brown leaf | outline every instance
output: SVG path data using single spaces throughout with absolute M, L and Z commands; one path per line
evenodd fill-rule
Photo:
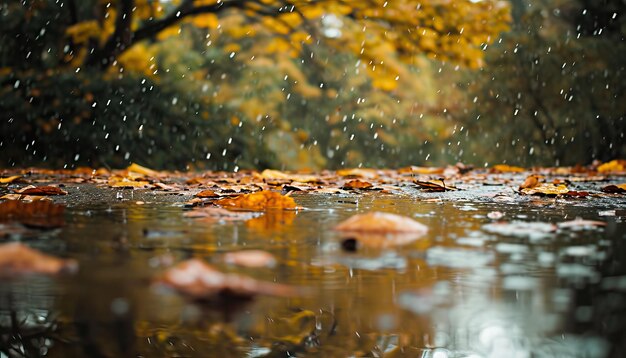
M 626 183 L 623 184 L 609 185 L 608 185 L 602 188 L 601 191 L 607 193 L 626 193 Z
M 523 189 L 527 189 L 536 187 L 539 183 L 539 176 L 534 174 L 533 174 L 529 176 L 528 176 L 523 183 L 519 186 L 519 190 Z
M 557 223 L 557 227 L 560 228 L 580 228 L 600 226 L 606 226 L 606 222 L 600 221 L 588 220 L 584 220 L 579 218 L 574 220 Z
M 17 221 L 27 226 L 42 228 L 54 228 L 64 226 L 64 206 L 60 204 L 55 204 L 49 201 L 42 200 L 30 202 L 26 202 L 15 200 L 9 200 L 4 202 L 0 203 L 0 221 Z
M 241 266 L 254 268 L 265 267 L 272 267 L 276 264 L 276 260 L 273 255 L 268 252 L 259 250 L 242 250 L 244 251 L 231 252 L 224 254 L 223 259 L 225 263 Z
M 491 170 L 492 172 L 499 173 L 518 173 L 523 172 L 526 170 L 523 168 L 504 164 L 500 164 L 498 165 L 494 165 Z
M 198 259 L 191 259 L 182 262 L 167 270 L 160 277 L 156 278 L 156 282 L 170 287 L 182 294 L 194 300 L 209 300 L 223 296 L 238 298 L 251 298 L 258 294 L 288 297 L 297 295 L 297 290 L 290 286 L 267 282 L 260 281 L 246 276 L 235 274 L 226 274 Z
M 245 194 L 232 198 L 225 198 L 215 201 L 215 204 L 230 209 L 237 209 L 253 211 L 264 211 L 268 209 L 292 209 L 296 207 L 296 203 L 291 197 L 283 195 L 279 193 L 270 191 L 262 191 L 249 194 Z
M 44 196 L 53 195 L 67 195 L 68 193 L 58 187 L 54 186 L 41 186 L 37 187 L 29 186 L 15 191 L 18 193 L 24 195 Z
M 363 181 L 356 179 L 346 182 L 341 189 L 347 190 L 362 189 L 369 189 L 373 187 L 374 186 L 370 183 L 365 181 Z
M 458 190 L 457 188 L 446 184 L 443 180 L 430 180 L 428 181 L 414 180 L 414 183 L 418 185 L 422 189 L 433 192 L 437 192 L 450 191 Z
M 346 242 L 354 242 L 355 249 L 360 246 L 381 249 L 397 246 L 405 245 L 417 240 L 427 232 L 427 227 L 409 218 L 396 215 L 384 213 L 369 213 L 371 214 L 355 215 L 334 228 L 342 233 L 344 248 Z
M 258 213 L 230 211 L 223 208 L 213 207 L 197 207 L 190 211 L 184 213 L 182 216 L 192 218 L 199 218 L 203 219 L 207 221 L 244 221 L 252 219 L 262 214 Z
M 9 243 L 0 245 L 0 276 L 4 276 L 17 274 L 28 273 L 57 274 L 63 272 L 75 272 L 78 266 L 76 261 L 71 259 L 60 259 L 40 252 L 20 243 Z
M 195 194 L 196 197 L 201 198 L 213 198 L 218 197 L 220 196 L 213 191 L 211 190 L 204 190 Z

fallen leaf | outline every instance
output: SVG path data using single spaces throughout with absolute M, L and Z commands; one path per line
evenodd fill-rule
M 601 164 L 597 169 L 598 173 L 603 173 L 622 172 L 626 170 L 626 160 L 618 159 Z
M 528 176 L 523 183 L 519 186 L 519 190 L 524 189 L 528 189 L 536 187 L 539 183 L 539 176 L 535 174 L 531 174 L 533 175 Z
M 411 174 L 430 175 L 441 174 L 444 172 L 444 168 L 438 167 L 429 167 L 409 166 L 411 167 L 407 167 L 398 169 L 398 173 L 401 174 Z
M 57 274 L 63 272 L 71 273 L 76 271 L 78 266 L 77 261 L 70 259 L 60 259 L 40 252 L 20 243 L 9 243 L 5 244 L 0 244 L 0 276 L 28 273 Z
M 244 251 L 231 252 L 224 254 L 223 259 L 225 263 L 239 266 L 255 268 L 264 267 L 272 267 L 276 264 L 276 260 L 272 254 L 265 251 L 257 250 L 242 250 Z
M 224 198 L 213 202 L 217 205 L 230 209 L 237 209 L 255 211 L 263 211 L 269 209 L 292 209 L 296 207 L 296 204 L 293 198 L 276 192 L 266 191 L 254 192 L 256 193 L 245 194 L 232 198 Z
M 43 196 L 36 196 L 17 194 L 4 194 L 0 199 L 11 201 L 33 202 L 36 201 L 51 201 L 51 199 L 47 197 Z
M 201 198 L 213 198 L 218 197 L 220 196 L 213 191 L 211 190 L 204 190 L 195 194 L 196 197 Z
M 147 176 L 153 176 L 151 177 L 159 176 L 159 172 L 153 170 L 139 165 L 135 163 L 132 163 L 131 165 L 127 167 L 127 171 Z
M 260 175 L 261 178 L 265 179 L 278 180 L 295 181 L 303 183 L 319 182 L 321 180 L 317 176 L 300 174 L 291 174 L 283 172 L 277 170 L 265 169 Z
M 135 180 L 125 177 L 115 176 L 111 176 L 108 181 L 108 186 L 116 188 L 144 188 L 150 185 L 150 182 L 141 180 Z
M 170 287 L 191 299 L 200 301 L 209 300 L 223 296 L 246 299 L 251 298 L 258 294 L 287 297 L 295 296 L 298 292 L 295 288 L 285 285 L 260 281 L 246 276 L 235 274 L 226 274 L 198 259 L 192 259 L 182 262 L 167 270 L 155 280 L 156 282 Z
M 197 207 L 190 211 L 184 213 L 183 216 L 190 218 L 198 218 L 205 219 L 209 221 L 244 221 L 252 219 L 263 214 L 255 213 L 239 211 L 240 212 L 227 210 L 223 208 L 213 207 Z
M 520 167 L 507 165 L 505 164 L 498 164 L 500 165 L 495 165 L 493 166 L 491 171 L 493 172 L 502 173 L 516 173 L 523 172 L 527 169 Z
M 61 195 L 67 195 L 68 193 L 58 187 L 54 186 L 41 186 L 37 187 L 33 186 L 29 186 L 15 191 L 15 192 L 24 195 L 44 196 Z
M 520 192 L 527 195 L 563 195 L 568 193 L 569 189 L 564 185 L 555 185 L 551 183 L 543 183 L 531 188 L 520 189 Z
M 343 177 L 364 178 L 374 178 L 378 177 L 377 171 L 373 169 L 366 169 L 357 168 L 353 169 L 345 169 L 337 170 L 336 173 L 339 176 Z
M 557 227 L 560 228 L 584 228 L 600 226 L 606 226 L 606 223 L 602 221 L 587 220 L 583 220 L 583 219 L 578 218 L 574 220 L 557 223 Z
M 414 180 L 413 182 L 416 184 L 422 189 L 433 192 L 437 192 L 450 191 L 459 190 L 455 187 L 451 186 L 445 184 L 444 180 L 427 180 L 429 181 Z
M 60 204 L 55 204 L 49 201 L 42 200 L 30 202 L 25 202 L 17 200 L 10 200 L 0 203 L 0 221 L 16 221 L 28 226 L 39 228 L 47 228 L 45 229 L 60 227 L 64 225 L 64 206 Z
M 345 183 L 344 185 L 341 189 L 347 190 L 362 189 L 369 189 L 373 187 L 372 183 L 367 182 L 356 179 L 355 180 L 351 180 Z
M 16 176 L 11 176 L 3 178 L 0 178 L 0 184 L 7 184 L 11 183 L 16 180 L 22 177 L 19 175 L 14 175 Z
M 626 183 L 624 183 L 622 184 L 608 185 L 602 188 L 601 191 L 607 193 L 626 193 Z
M 358 214 L 353 216 L 334 227 L 334 230 L 341 231 L 385 232 L 418 232 L 425 233 L 428 229 L 426 226 L 410 218 L 403 216 L 390 213 L 378 212 L 371 212 L 364 214 Z

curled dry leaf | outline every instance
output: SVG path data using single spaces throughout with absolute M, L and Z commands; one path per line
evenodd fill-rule
M 363 189 L 369 189 L 374 188 L 372 184 L 368 182 L 359 180 L 357 179 L 347 181 L 342 188 L 342 189 L 346 190 Z
M 21 189 L 14 191 L 17 193 L 24 195 L 40 196 L 63 195 L 67 195 L 68 193 L 58 187 L 54 186 L 41 186 L 37 187 L 33 186 L 28 186 Z
M 523 183 L 519 186 L 519 190 L 524 189 L 528 189 L 536 187 L 539 183 L 539 176 L 534 174 L 533 174 L 529 176 L 528 176 Z
M 373 212 L 372 213 L 360 214 L 353 216 L 334 227 L 334 230 L 342 232 L 342 236 L 354 239 L 365 246 L 380 248 L 384 248 L 394 246 L 404 245 L 416 240 L 427 232 L 428 228 L 424 225 L 410 218 L 389 213 Z
M 16 274 L 29 273 L 56 274 L 64 272 L 72 273 L 76 271 L 78 266 L 76 261 L 71 259 L 61 259 L 40 252 L 20 243 L 0 244 L 0 276 L 12 275 Z
M 626 193 L 626 182 L 622 184 L 608 185 L 603 187 L 601 190 L 606 193 L 617 193 L 621 194 Z
M 414 180 L 414 183 L 418 185 L 420 189 L 422 189 L 433 192 L 437 192 L 450 191 L 458 190 L 456 187 L 448 185 L 442 180 L 430 180 L 428 181 Z
M 27 202 L 16 200 L 9 200 L 4 202 L 0 203 L 0 221 L 17 221 L 27 226 L 42 228 L 54 228 L 64 226 L 64 206 L 60 204 L 55 204 L 49 201 L 41 200 L 31 202 Z
M 550 183 L 543 183 L 531 188 L 521 189 L 520 192 L 527 195 L 564 195 L 568 193 L 569 189 L 565 185 L 561 184 L 562 185 L 557 185 Z
M 231 264 L 239 266 L 255 268 L 266 267 L 272 267 L 276 265 L 276 260 L 272 254 L 268 252 L 260 250 L 245 250 L 243 251 L 231 252 L 224 254 L 223 259 L 225 263 Z
M 209 300 L 224 296 L 239 298 L 251 298 L 258 294 L 287 297 L 294 296 L 298 293 L 296 289 L 290 286 L 267 282 L 259 281 L 249 277 L 237 274 L 226 274 L 198 259 L 191 259 L 182 262 L 167 270 L 155 280 L 156 282 L 170 287 L 182 294 L 194 300 Z
M 225 198 L 215 201 L 215 204 L 228 209 L 236 209 L 254 211 L 264 211 L 268 209 L 292 209 L 296 207 L 296 204 L 293 198 L 276 192 L 266 191 L 254 192 L 256 193 L 245 194 L 232 198 Z

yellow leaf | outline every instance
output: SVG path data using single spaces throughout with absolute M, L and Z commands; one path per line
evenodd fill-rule
M 624 171 L 626 167 L 626 160 L 616 159 L 598 166 L 597 171 L 601 173 L 620 172 Z
M 570 191 L 565 185 L 561 184 L 562 185 L 557 185 L 549 183 L 544 183 L 536 186 L 532 188 L 525 188 L 520 190 L 522 194 L 531 195 L 561 195 L 566 194 Z
M 0 184 L 7 184 L 12 182 L 21 177 L 20 175 L 14 175 L 16 176 L 11 176 L 4 178 L 0 178 Z
M 296 207 L 296 204 L 292 197 L 281 195 L 280 193 L 269 191 L 263 191 L 241 195 L 234 198 L 226 198 L 215 201 L 215 204 L 228 209 L 235 209 L 255 211 L 264 211 L 268 209 L 292 209 Z
M 158 172 L 148 168 L 139 165 L 135 163 L 133 163 L 126 169 L 130 172 L 136 173 L 148 176 L 158 176 L 159 174 Z

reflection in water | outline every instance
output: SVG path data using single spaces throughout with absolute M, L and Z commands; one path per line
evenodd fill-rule
M 246 356 L 250 357 L 295 356 L 521 357 L 601 357 L 614 355 L 622 330 L 626 270 L 615 263 L 622 259 L 613 248 L 624 239 L 623 223 L 614 220 L 605 228 L 581 231 L 559 230 L 552 225 L 568 217 L 598 218 L 587 207 L 564 205 L 541 217 L 542 224 L 532 224 L 537 210 L 511 205 L 466 202 L 459 206 L 445 202 L 424 202 L 411 197 L 368 195 L 340 199 L 358 204 L 335 203 L 316 195 L 295 196 L 299 205 L 307 209 L 297 212 L 270 213 L 246 222 L 204 222 L 185 217 L 178 203 L 169 204 L 149 193 L 136 192 L 131 200 L 94 204 L 89 196 L 68 206 L 67 227 L 53 235 L 32 239 L 34 245 L 80 260 L 81 271 L 74 277 L 49 279 L 35 276 L 1 283 L 0 290 L 1 353 L 10 356 L 7 350 L 26 350 L 28 344 L 52 356 L 134 356 L 167 357 Z M 261 297 L 240 306 L 227 302 L 199 305 L 185 300 L 182 296 L 152 289 L 152 278 L 170 265 L 192 257 L 207 261 L 224 271 L 244 274 L 263 280 L 309 288 L 305 296 L 284 298 Z M 399 213 L 418 219 L 430 229 L 424 237 L 397 247 L 361 247 L 346 251 L 340 234 L 329 229 L 354 214 L 372 210 Z M 225 262 L 224 253 L 246 249 L 263 249 L 276 258 L 274 267 L 240 268 Z M 486 216 L 497 209 L 506 218 L 516 218 L 512 225 L 497 226 Z M 20 341 L 12 340 L 16 320 L 23 323 Z

